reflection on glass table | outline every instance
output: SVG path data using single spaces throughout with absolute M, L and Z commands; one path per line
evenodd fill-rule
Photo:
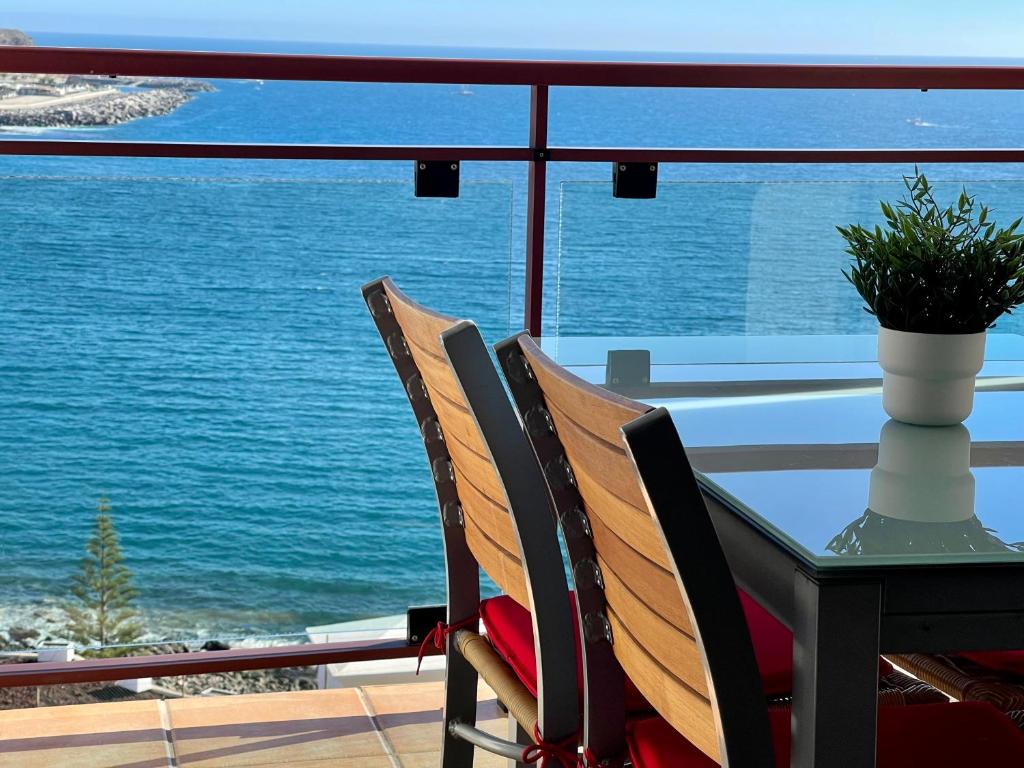
M 1005 543 L 979 520 L 975 512 L 976 481 L 971 469 L 971 434 L 963 425 L 930 428 L 914 426 L 891 420 L 883 425 L 879 438 L 878 462 L 870 472 L 868 506 L 864 513 L 830 541 L 825 548 L 839 555 L 894 555 L 917 552 L 934 553 L 996 552 L 1021 551 L 1024 545 Z
M 956 517 L 930 523 L 902 518 L 883 497 L 897 493 L 898 483 L 882 474 L 900 466 L 897 447 L 912 440 L 897 425 L 882 430 L 888 420 L 881 403 L 881 378 L 875 338 L 852 336 L 750 337 L 568 338 L 543 340 L 573 372 L 590 381 L 651 405 L 663 405 L 670 411 L 706 492 L 814 569 L 865 569 L 885 565 L 1024 562 L 1024 552 L 1012 544 L 1024 540 L 1024 505 L 1018 489 L 1024 485 L 1024 421 L 1011 416 L 1024 410 L 1024 336 L 994 335 L 977 386 L 975 411 L 964 425 L 969 432 L 950 432 L 949 441 L 947 467 L 971 467 L 958 492 L 952 485 L 944 491 L 962 495 L 945 513 Z M 936 523 L 958 524 L 967 540 L 955 542 L 936 529 Z M 920 438 L 926 449 L 941 452 L 938 428 L 923 428 L 931 439 Z M 969 490 L 974 500 L 969 506 L 962 498 Z M 939 462 L 935 454 L 921 466 Z M 910 536 L 912 546 L 900 541 L 900 536 Z

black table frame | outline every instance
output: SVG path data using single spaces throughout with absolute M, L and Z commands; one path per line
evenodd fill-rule
M 1024 648 L 1024 563 L 976 563 L 819 567 L 720 495 L 701 478 L 715 526 L 738 584 L 794 632 L 793 745 L 791 764 L 795 768 L 835 768 L 839 754 L 844 768 L 872 768 L 875 763 L 879 653 L 946 653 L 973 649 L 1004 650 Z

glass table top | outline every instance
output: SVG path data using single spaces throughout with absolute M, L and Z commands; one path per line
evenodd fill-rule
M 985 365 L 978 380 L 974 411 L 965 424 L 953 427 L 915 427 L 890 420 L 883 410 L 875 336 L 803 337 L 574 339 L 542 340 L 542 346 L 580 376 L 671 412 L 691 460 L 706 486 L 739 512 L 817 568 L 1024 561 L 1024 337 L 1006 334 L 989 337 Z M 650 350 L 649 381 L 618 386 L 606 382 L 609 350 Z

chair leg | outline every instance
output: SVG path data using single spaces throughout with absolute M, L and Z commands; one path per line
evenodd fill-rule
M 532 743 L 532 735 L 527 733 L 510 713 L 507 718 L 508 726 L 508 740 L 521 744 L 527 745 Z M 526 764 L 520 761 L 510 760 L 507 761 L 508 768 L 528 768 Z
M 454 643 L 449 643 L 446 659 L 446 674 L 443 717 L 443 739 L 440 768 L 473 768 L 474 748 L 472 744 L 455 737 L 449 732 L 449 724 L 455 721 L 474 726 L 476 721 L 478 673 L 454 647 Z

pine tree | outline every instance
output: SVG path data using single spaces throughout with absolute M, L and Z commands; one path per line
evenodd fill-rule
M 138 593 L 131 583 L 132 573 L 123 563 L 123 555 L 110 511 L 109 498 L 100 497 L 93 533 L 86 546 L 87 556 L 82 560 L 79 572 L 73 577 L 70 591 L 78 603 L 66 606 L 70 621 L 69 629 L 72 638 L 78 643 L 104 645 L 130 643 L 139 639 L 141 630 L 133 604 Z

